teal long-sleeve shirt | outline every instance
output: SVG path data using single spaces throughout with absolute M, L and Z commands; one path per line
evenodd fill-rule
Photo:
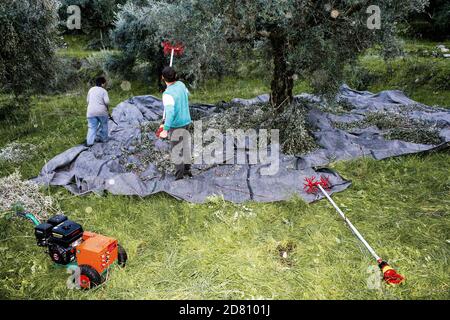
M 182 82 L 178 81 L 168 87 L 163 94 L 163 102 L 165 110 L 165 117 L 164 130 L 169 131 L 167 130 L 174 129 L 184 127 L 188 125 L 192 122 L 189 107 L 189 92 L 185 85 Z

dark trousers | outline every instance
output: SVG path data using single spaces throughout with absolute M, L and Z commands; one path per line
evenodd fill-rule
M 191 165 L 192 161 L 191 150 L 191 139 L 186 139 L 187 130 L 188 126 L 180 128 L 172 129 L 169 132 L 169 137 L 171 148 L 171 152 L 173 157 L 173 150 L 176 146 L 182 148 L 177 156 L 178 156 L 178 162 L 175 163 L 176 172 L 175 173 L 176 180 L 183 179 L 185 175 L 191 175 Z

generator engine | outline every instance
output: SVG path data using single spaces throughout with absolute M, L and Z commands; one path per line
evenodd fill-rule
M 46 223 L 43 223 L 35 227 L 35 235 L 38 246 L 47 247 L 51 259 L 56 263 L 62 265 L 66 265 L 76 260 L 76 247 L 82 243 L 83 231 L 82 226 L 77 223 L 70 220 L 65 215 L 56 215 L 48 220 Z
M 47 248 L 47 252 L 54 263 L 72 268 L 71 267 L 76 265 L 79 271 L 79 277 L 75 278 L 75 283 L 80 289 L 87 290 L 95 287 L 106 281 L 109 269 L 113 264 L 117 264 L 121 267 L 125 267 L 127 259 L 127 254 L 123 247 L 119 244 L 117 239 L 105 236 L 92 232 L 84 231 L 81 225 L 68 219 L 66 215 L 56 215 L 42 224 L 34 214 L 25 212 L 22 204 L 18 203 L 13 207 L 18 216 L 31 221 L 34 225 L 35 237 L 38 246 Z

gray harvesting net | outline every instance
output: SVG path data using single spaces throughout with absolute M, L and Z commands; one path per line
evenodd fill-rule
M 351 184 L 336 173 L 323 167 L 334 161 L 370 157 L 378 160 L 396 156 L 418 153 L 448 146 L 450 139 L 450 111 L 420 104 L 408 98 L 400 91 L 385 91 L 378 94 L 355 91 L 343 85 L 338 96 L 339 108 L 328 109 L 317 97 L 305 94 L 295 97 L 295 101 L 301 101 L 308 106 L 306 121 L 318 147 L 311 152 L 296 156 L 280 154 L 280 167 L 277 174 L 270 176 L 261 175 L 261 169 L 268 165 L 249 164 L 231 165 L 222 164 L 213 166 L 194 165 L 193 170 L 194 177 L 177 182 L 171 172 L 167 143 L 156 138 L 154 132 L 159 125 L 163 112 L 162 102 L 153 96 L 134 97 L 118 105 L 112 113 L 117 125 L 110 121 L 110 140 L 106 143 L 99 143 L 90 148 L 79 145 L 72 148 L 50 160 L 43 168 L 39 176 L 33 180 L 40 184 L 62 186 L 75 194 L 106 191 L 116 195 L 135 195 L 143 197 L 162 192 L 166 193 L 176 198 L 195 203 L 201 203 L 211 196 L 223 196 L 225 200 L 237 203 L 251 200 L 259 202 L 274 202 L 288 199 L 297 194 L 310 203 L 318 198 L 303 191 L 303 184 L 305 177 L 327 175 L 333 187 L 329 193 L 344 191 Z M 226 112 L 227 104 L 218 106 L 208 105 L 193 105 L 191 111 L 195 119 L 203 119 Z M 257 104 L 268 103 L 269 95 L 263 95 L 251 100 L 234 99 L 230 105 L 240 104 L 242 108 Z M 245 146 L 243 152 L 250 152 Z

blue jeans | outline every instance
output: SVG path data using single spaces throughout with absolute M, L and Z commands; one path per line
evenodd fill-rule
M 87 118 L 88 123 L 87 144 L 88 145 L 90 146 L 94 144 L 94 142 L 98 141 L 103 142 L 107 142 L 108 138 L 108 116 L 101 116 L 97 117 L 91 117 Z

